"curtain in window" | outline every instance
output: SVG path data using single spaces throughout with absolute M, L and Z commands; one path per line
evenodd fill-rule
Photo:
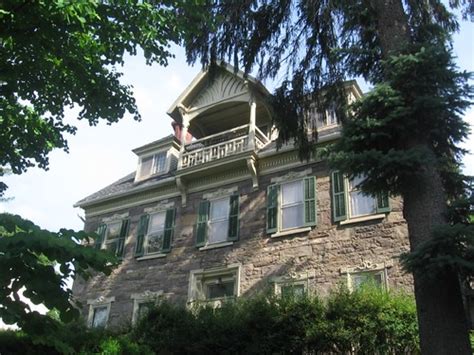
M 373 196 L 364 195 L 358 188 L 359 184 L 364 181 L 365 177 L 360 175 L 349 181 L 349 192 L 351 217 L 371 214 L 376 213 L 376 200 Z
M 162 213 L 157 213 L 150 216 L 149 224 L 148 228 L 147 247 L 147 253 L 161 252 L 164 231 L 165 223 L 165 212 L 160 212 Z
M 227 197 L 222 199 L 216 200 L 211 202 L 210 216 L 209 231 L 208 244 L 223 242 L 227 240 L 228 230 L 229 206 L 229 198 Z
M 141 159 L 140 170 L 140 177 L 150 176 L 153 163 L 154 156 L 149 156 Z
M 287 229 L 292 228 L 299 227 L 303 225 L 304 208 L 303 201 L 304 198 L 303 193 L 303 180 L 282 184 L 282 229 Z
M 94 308 L 94 312 L 93 316 L 92 327 L 105 327 L 107 320 L 107 312 L 108 314 L 107 306 L 102 306 L 104 307 L 98 307 Z

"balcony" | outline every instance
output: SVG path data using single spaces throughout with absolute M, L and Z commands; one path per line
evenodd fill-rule
M 252 151 L 260 149 L 270 142 L 266 135 L 257 127 L 255 127 L 255 135 L 252 137 L 249 129 L 251 125 L 247 124 L 202 138 L 185 145 L 182 154 L 179 168 L 184 169 L 196 166 L 242 153 L 248 151 Z

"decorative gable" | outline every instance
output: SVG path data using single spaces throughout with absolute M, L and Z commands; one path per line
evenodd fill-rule
M 198 108 L 206 106 L 239 96 L 247 94 L 248 90 L 245 80 L 238 77 L 227 72 L 222 72 L 215 77 L 192 101 L 190 105 L 190 109 Z

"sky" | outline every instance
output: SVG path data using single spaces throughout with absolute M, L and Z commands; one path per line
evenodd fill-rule
M 172 133 L 170 117 L 166 115 L 167 110 L 200 70 L 200 65 L 191 67 L 185 62 L 184 51 L 180 48 L 175 48 L 176 59 L 171 59 L 167 68 L 157 65 L 147 66 L 142 55 L 126 57 L 124 66 L 118 69 L 124 73 L 122 82 L 133 85 L 134 94 L 142 119 L 139 123 L 127 116 L 117 123 L 109 126 L 102 122 L 97 126 L 91 127 L 85 122 L 76 120 L 78 110 L 67 111 L 66 121 L 79 127 L 75 136 L 68 136 L 69 153 L 59 150 L 53 151 L 49 157 L 49 170 L 31 168 L 22 175 L 11 175 L 3 178 L 9 187 L 5 195 L 11 199 L 0 203 L 0 212 L 10 212 L 31 220 L 43 228 L 55 231 L 64 228 L 80 229 L 84 226 L 79 216 L 85 216 L 81 209 L 72 207 L 74 203 L 134 171 L 139 160 L 131 150 Z M 474 23 L 463 22 L 460 31 L 454 38 L 454 52 L 457 57 L 457 64 L 461 69 L 474 72 Z M 474 175 L 474 156 L 472 153 L 464 158 L 465 173 Z M 465 118 L 474 128 L 474 108 L 465 114 Z M 463 146 L 474 152 L 474 134 Z M 360 83 L 364 91 L 366 86 Z

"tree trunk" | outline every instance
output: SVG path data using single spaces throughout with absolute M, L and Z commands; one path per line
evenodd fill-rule
M 468 333 L 468 324 L 463 306 L 460 283 L 457 273 L 449 271 L 434 279 L 418 273 L 413 274 L 419 327 L 421 349 L 423 354 L 471 354 Z M 403 194 L 404 203 L 403 210 L 408 227 L 410 245 L 412 250 L 420 243 L 430 238 L 433 227 L 437 225 L 446 223 L 445 216 L 445 196 L 439 173 L 433 165 L 421 173 L 421 176 Z
M 448 271 L 443 276 L 433 279 L 417 273 L 413 274 L 419 327 L 421 350 L 423 354 L 471 354 L 469 339 L 469 329 L 463 305 L 460 283 L 456 272 Z M 419 179 L 407 183 L 402 195 L 404 202 L 403 211 L 408 227 L 410 246 L 412 250 L 422 242 L 432 237 L 432 231 L 435 226 L 447 223 L 446 216 L 446 197 L 439 171 L 436 166 L 430 165 L 421 172 Z M 377 13 L 377 31 L 384 58 L 399 53 L 410 41 L 407 18 L 401 0 L 373 0 L 372 4 L 375 8 Z M 433 158 L 434 153 L 429 146 L 425 137 L 418 137 L 417 141 L 407 142 L 407 146 L 412 147 L 418 145 L 426 148 L 427 154 Z

